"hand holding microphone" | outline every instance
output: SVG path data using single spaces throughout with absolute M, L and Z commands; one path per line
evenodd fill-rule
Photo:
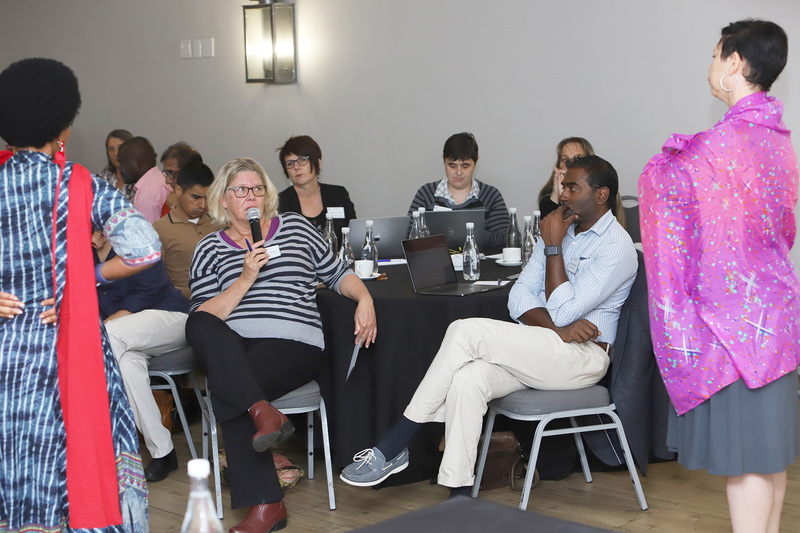
M 245 254 L 242 277 L 251 284 L 257 279 L 258 273 L 268 262 L 269 256 L 263 246 L 253 248 L 250 242 L 246 240 L 249 251 Z M 261 213 L 257 208 L 253 207 L 248 209 L 246 215 L 250 225 L 252 240 L 254 245 L 263 239 L 260 222 L 261 218 Z

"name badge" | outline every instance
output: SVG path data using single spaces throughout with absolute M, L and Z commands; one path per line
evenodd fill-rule
M 434 205 L 433 211 L 435 212 L 446 211 L 452 211 L 452 209 L 447 207 L 438 205 Z
M 573 257 L 567 266 L 567 271 L 571 274 L 575 274 L 578 268 L 580 261 L 581 260 L 577 257 Z
M 266 248 L 266 251 L 269 256 L 270 260 L 281 256 L 281 252 L 279 246 L 280 245 L 273 245 Z
M 345 217 L 344 207 L 327 207 L 327 214 L 331 215 L 333 219 L 344 219 Z

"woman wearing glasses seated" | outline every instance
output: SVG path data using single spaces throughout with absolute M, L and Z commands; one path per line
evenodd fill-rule
M 324 240 L 303 217 L 295 213 L 277 214 L 278 194 L 262 167 L 252 159 L 234 159 L 221 169 L 208 191 L 208 213 L 223 229 L 205 236 L 196 247 L 190 269 L 191 306 L 186 326 L 187 339 L 207 371 L 217 419 L 221 422 L 229 466 L 226 477 L 231 489 L 232 508 L 251 507 L 247 517 L 229 532 L 234 533 L 279 530 L 286 522 L 286 509 L 269 447 L 289 437 L 294 429 L 286 417 L 268 403 L 316 378 L 322 359 L 324 343 L 321 319 L 316 304 L 317 278 L 329 288 L 357 302 L 354 319 L 356 343 L 370 346 L 377 333 L 373 301 L 362 281 L 330 252 Z M 246 212 L 257 208 L 262 239 L 254 241 Z
M 278 210 L 280 213 L 293 212 L 302 214 L 317 230 L 320 234 L 324 233 L 327 213 L 331 213 L 337 237 L 341 243 L 341 229 L 349 224 L 350 219 L 356 219 L 356 212 L 348 192 L 343 186 L 320 183 L 319 178 L 321 167 L 321 148 L 309 135 L 291 136 L 279 150 L 279 158 L 285 175 L 293 184 L 280 193 Z

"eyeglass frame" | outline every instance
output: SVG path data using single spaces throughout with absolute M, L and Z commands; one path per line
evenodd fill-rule
M 285 160 L 284 165 L 286 169 L 290 169 L 294 168 L 296 164 L 299 166 L 305 166 L 309 164 L 310 160 L 310 156 L 302 156 L 292 160 Z
M 225 191 L 233 191 L 236 198 L 247 198 L 251 191 L 255 197 L 261 198 L 265 196 L 267 191 L 267 185 L 257 185 L 252 187 L 239 186 L 226 188 Z M 237 189 L 246 189 L 244 196 L 239 196 L 237 193 Z M 257 187 L 262 189 L 262 194 L 259 195 L 256 191 Z
M 179 172 L 178 170 L 168 170 L 162 169 L 161 171 L 167 178 L 174 179 L 176 180 Z

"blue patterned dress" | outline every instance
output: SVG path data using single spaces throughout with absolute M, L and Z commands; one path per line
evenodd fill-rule
M 43 309 L 39 302 L 53 295 L 52 251 L 52 219 L 59 169 L 50 157 L 40 152 L 20 151 L 0 167 L 0 290 L 16 295 L 25 304 L 24 313 L 12 319 L 0 318 L 0 531 L 48 532 L 63 531 L 148 532 L 147 493 L 138 448 L 138 438 L 119 372 L 105 332 L 101 327 L 106 376 L 107 380 L 123 525 L 101 529 L 71 530 L 68 524 L 69 508 L 67 495 L 65 430 L 59 396 L 56 346 L 58 327 L 42 324 L 38 315 Z M 103 230 L 120 256 L 131 261 L 157 257 L 160 244 L 152 227 L 107 183 L 95 177 L 93 181 L 92 226 Z M 66 269 L 66 227 L 69 179 L 73 165 L 67 162 L 58 198 L 55 261 L 57 277 L 56 306 L 60 310 Z

